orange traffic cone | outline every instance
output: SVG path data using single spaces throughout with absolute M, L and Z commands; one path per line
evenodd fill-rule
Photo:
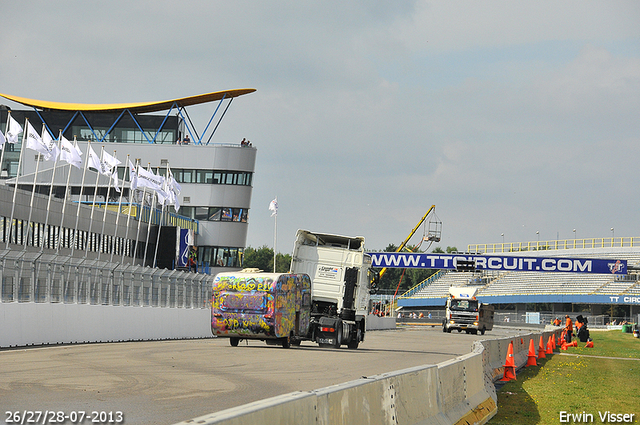
M 504 371 L 503 378 L 499 381 L 505 381 L 516 380 L 515 368 L 515 364 L 513 354 L 513 344 L 514 343 L 510 342 L 507 353 L 506 360 L 504 367 Z
M 578 344 L 576 340 L 572 341 L 569 345 L 569 346 L 576 347 L 578 346 Z
M 568 348 L 568 346 L 566 342 L 563 342 L 561 346 L 561 350 L 566 351 Z
M 553 338 L 549 337 L 548 342 L 546 347 L 546 351 L 545 354 L 553 354 L 552 339 Z
M 528 360 L 526 366 L 526 367 L 533 366 L 537 366 L 535 349 L 535 345 L 533 339 L 530 339 L 530 343 L 528 356 Z
M 555 334 L 554 332 L 552 335 L 552 349 L 555 350 L 557 348 Z
M 592 348 L 594 347 L 593 342 L 592 340 L 588 340 L 588 341 L 585 346 L 585 348 Z
M 540 339 L 538 353 L 538 359 L 546 358 L 544 345 L 543 342 L 543 337 L 541 334 Z

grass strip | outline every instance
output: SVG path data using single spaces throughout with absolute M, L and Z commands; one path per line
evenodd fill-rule
M 622 420 L 611 422 L 601 420 L 606 413 L 634 415 L 631 423 L 640 423 L 640 340 L 627 333 L 616 331 L 591 331 L 591 336 L 594 341 L 594 348 L 584 348 L 584 343 L 560 352 L 572 355 L 554 354 L 538 361 L 538 366 L 519 369 L 516 381 L 507 382 L 498 389 L 498 414 L 487 423 L 492 425 L 582 423 L 622 423 Z M 567 412 L 562 417 L 561 412 Z M 620 416 L 614 419 L 624 419 Z

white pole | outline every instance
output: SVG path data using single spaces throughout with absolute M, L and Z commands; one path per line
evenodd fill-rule
M 138 223 L 134 248 L 133 257 L 133 264 L 135 264 L 135 262 L 137 251 L 137 247 L 139 239 L 139 234 L 141 226 L 142 216 L 144 212 L 144 204 L 146 196 L 146 186 L 143 186 L 143 189 L 138 216 Z M 136 164 L 136 167 L 139 167 L 139 164 Z M 143 266 L 144 264 L 144 259 L 143 261 Z M 139 176 L 139 171 L 138 174 Z
M 64 216 L 66 208 L 67 203 L 72 201 L 66 196 L 69 192 L 70 176 L 71 176 L 72 166 L 73 165 L 69 164 L 69 169 L 65 188 L 64 197 L 61 214 L 60 227 L 62 230 L 64 223 Z M 56 243 L 56 254 L 60 253 L 59 252 L 61 235 L 59 231 Z M 62 130 L 60 130 L 60 134 L 59 138 L 61 142 L 63 136 L 62 134 Z M 74 136 L 74 145 L 77 149 L 77 141 Z
M 8 141 L 6 141 L 3 146 L 1 146 L 2 151 L 0 154 L 0 173 L 2 170 L 2 164 L 3 164 L 5 149 L 6 151 Z M 5 128 L 5 135 L 6 135 L 9 129 L 9 125 L 11 118 L 11 112 L 9 109 L 7 116 L 7 120 Z M 9 171 L 7 167 L 7 178 L 9 178 Z
M 149 208 L 150 213 L 149 214 L 148 224 L 147 229 L 147 233 L 145 243 L 145 247 L 143 261 L 143 266 L 144 266 L 148 249 L 149 238 L 151 226 L 153 215 L 155 208 L 155 202 L 156 192 L 152 190 L 151 198 L 151 202 Z
M 94 187 L 94 191 L 91 209 L 89 227 L 87 238 L 87 241 L 85 245 L 85 253 L 84 258 L 87 258 L 91 237 L 91 233 L 93 221 L 93 217 L 94 213 L 99 181 L 100 174 L 100 170 L 97 170 L 96 177 L 96 182 Z M 103 145 L 101 149 L 100 160 L 101 164 L 103 160 L 104 147 Z M 88 159 L 89 154 L 88 152 L 87 157 Z
M 129 168 L 129 183 L 130 181 L 129 189 L 130 187 L 129 196 L 129 207 L 127 221 L 126 225 L 125 238 L 124 240 L 125 246 L 122 253 L 121 263 L 124 263 L 124 258 L 126 249 L 126 245 L 128 242 L 128 237 L 131 214 L 132 203 L 134 196 L 135 189 L 133 189 L 133 180 L 131 175 L 131 171 L 128 162 L 126 167 Z M 135 245 L 134 247 L 134 254 L 132 264 L 134 264 L 135 258 Z M 138 165 L 138 161 L 136 161 L 135 167 L 139 166 Z M 136 237 L 136 246 L 137 244 L 137 235 Z
M 44 226 L 44 231 L 46 235 L 46 240 L 48 244 L 49 241 L 49 233 L 47 228 L 48 226 L 49 215 L 51 206 L 51 202 L 53 194 L 54 188 L 54 182 L 57 162 L 58 158 L 55 158 L 52 171 L 52 177 L 50 185 L 50 188 L 47 206 L 47 211 Z M 44 239 L 41 244 L 41 248 L 40 252 L 42 253 L 44 249 Z M 43 131 L 47 131 L 46 130 L 43 124 Z M 59 228 L 62 229 L 62 224 Z M 61 142 L 61 139 L 58 140 Z
M 161 216 L 158 229 L 158 232 L 156 244 L 154 256 L 152 267 L 157 267 L 156 263 L 160 237 L 161 228 L 163 223 L 165 211 L 165 206 L 166 200 L 165 198 L 165 202 L 163 202 L 161 209 Z M 169 176 L 169 166 L 167 161 L 166 167 L 166 171 L 165 182 L 166 182 Z
M 115 223 L 114 238 L 114 243 L 110 258 L 110 262 L 112 262 L 115 251 L 115 246 L 117 246 L 117 233 L 119 221 L 121 213 L 122 200 L 124 191 L 125 182 L 124 178 L 126 175 L 126 171 L 123 175 L 122 186 L 120 193 L 118 206 L 118 210 Z M 130 154 L 127 154 L 127 158 L 125 163 L 126 169 L 130 168 L 128 166 Z M 126 238 L 123 242 L 123 244 L 126 243 Z M 124 245 L 122 249 L 124 252 Z
M 74 251 L 77 239 L 78 227 L 80 213 L 81 209 L 83 192 L 86 173 L 88 166 L 89 153 L 91 145 L 90 139 L 88 142 L 85 161 L 81 183 L 80 192 L 79 198 L 77 203 L 76 218 L 71 249 L 71 257 Z M 77 147 L 77 139 L 74 135 L 74 140 Z M 70 177 L 71 169 L 70 167 L 68 179 Z
M 102 252 L 104 249 L 105 240 L 104 242 L 104 234 L 106 219 L 108 203 L 109 195 L 111 184 L 112 179 L 110 176 L 107 191 L 105 197 L 105 205 L 103 215 L 102 226 L 98 248 L 98 255 L 97 259 L 99 260 Z M 116 151 L 114 149 L 114 157 L 117 161 Z M 117 173 L 117 164 L 115 167 Z
M 31 221 L 33 208 L 34 198 L 37 182 L 37 177 L 39 168 L 39 164 L 41 161 L 41 156 L 42 154 L 38 151 L 37 155 L 35 171 L 34 175 L 32 192 L 30 200 L 30 207 L 28 219 L 27 223 L 26 238 L 23 249 L 23 251 L 26 251 L 29 240 L 30 233 L 34 233 L 30 231 L 32 225 Z M 46 131 L 44 124 L 43 125 L 43 131 Z M 40 235 L 37 236 L 40 238 Z M 24 143 L 24 136 L 23 141 Z
M 277 250 L 277 211 L 274 218 L 274 258 L 273 271 L 275 274 L 276 270 L 276 266 Z
M 6 249 L 8 249 L 9 242 L 11 238 L 12 234 L 13 221 L 15 210 L 16 197 L 18 188 L 18 182 L 21 169 L 22 158 L 24 150 L 25 144 L 25 134 L 24 132 L 27 128 L 28 122 L 28 118 L 25 118 L 25 126 L 23 130 L 23 137 L 19 159 L 14 191 L 13 197 L 11 214 L 10 219 L 9 232 L 7 238 L 6 245 Z M 17 244 L 17 235 L 14 243 Z

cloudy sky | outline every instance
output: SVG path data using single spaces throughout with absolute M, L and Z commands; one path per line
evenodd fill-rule
M 238 142 L 246 136 L 258 150 L 247 244 L 254 247 L 273 246 L 274 221 L 267 207 L 276 195 L 279 203 L 277 251 L 290 253 L 296 229 L 364 236 L 372 251 L 401 242 L 433 203 L 442 224 L 442 245 L 466 249 L 468 244 L 602 237 L 621 236 L 639 236 L 640 194 L 640 2 L 634 1 L 369 1 L 107 1 L 1 1 L 0 6 L 0 92 L 36 99 L 86 103 L 108 103 L 161 100 L 233 88 L 256 88 L 257 92 L 235 99 L 212 142 Z M 198 127 L 203 130 L 216 104 L 189 109 Z M 411 242 L 418 243 L 423 233 L 422 228 Z

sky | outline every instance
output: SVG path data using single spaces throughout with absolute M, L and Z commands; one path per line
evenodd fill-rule
M 245 137 L 258 149 L 246 245 L 256 248 L 276 244 L 276 251 L 290 254 L 297 229 L 364 237 L 367 249 L 378 250 L 403 241 L 432 204 L 442 227 L 442 241 L 429 248 L 454 246 L 463 251 L 470 244 L 639 236 L 640 193 L 638 163 L 640 154 L 640 2 L 632 1 L 379 1 L 142 1 L 0 1 L 0 92 L 34 99 L 83 103 L 114 103 L 163 100 L 228 89 L 255 88 L 257 92 L 234 99 L 211 143 L 238 143 Z M 199 130 L 203 130 L 217 105 L 209 104 L 188 109 Z M 273 198 L 278 197 L 277 230 L 268 207 Z M 409 243 L 419 244 L 426 230 L 421 226 Z

